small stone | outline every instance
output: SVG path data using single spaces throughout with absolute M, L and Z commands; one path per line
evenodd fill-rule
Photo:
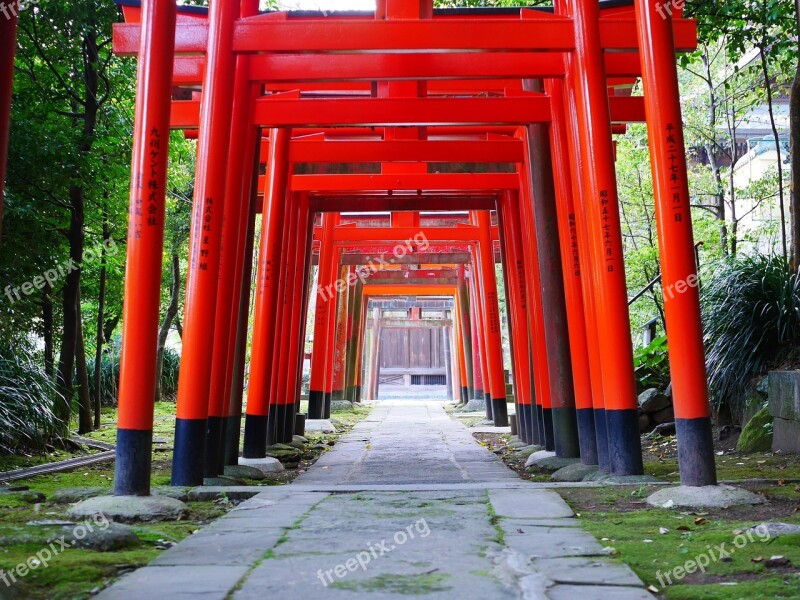
M 317 419 L 307 419 L 305 429 L 307 433 L 335 433 L 336 429 L 333 423 L 333 420 Z
M 650 425 L 651 421 L 649 415 L 643 413 L 639 414 L 638 418 L 639 432 L 644 433 L 650 430 Z
M 764 407 L 756 413 L 743 429 L 739 438 L 736 449 L 737 451 L 746 453 L 757 452 L 767 452 L 772 449 L 773 439 L 773 418 L 769 413 L 768 408 Z
M 25 485 L 17 485 L 11 484 L 13 485 L 0 485 L 0 494 L 5 493 L 11 493 L 16 492 L 25 491 L 29 490 L 29 487 Z
M 69 516 L 77 519 L 90 518 L 96 515 L 104 515 L 106 519 L 122 522 L 157 521 L 177 520 L 188 515 L 188 507 L 182 502 L 173 498 L 154 496 L 101 496 L 82 501 L 72 507 L 67 511 Z
M 349 411 L 353 411 L 354 409 L 353 403 L 349 401 L 331 401 L 331 412 Z
M 555 452 L 544 450 L 540 450 L 530 454 L 525 464 L 525 468 L 531 467 L 536 465 L 536 461 L 542 458 L 549 457 L 555 457 Z
M 193 488 L 190 486 L 159 486 L 151 490 L 151 494 L 155 496 L 161 496 L 176 499 L 185 502 L 189 500 L 189 493 Z
M 752 531 L 760 537 L 769 539 L 785 535 L 793 535 L 800 534 L 800 525 L 777 522 L 767 522 L 749 528 L 745 531 Z
M 62 488 L 54 491 L 50 498 L 53 503 L 60 504 L 69 504 L 81 501 L 90 498 L 109 494 L 108 488 L 92 487 L 85 488 Z
M 731 506 L 761 504 L 766 501 L 762 496 L 746 490 L 726 485 L 718 485 L 714 486 L 678 486 L 661 489 L 648 496 L 647 501 L 650 505 L 663 508 L 707 507 L 718 508 L 727 508 Z
M 286 444 L 275 444 L 275 445 L 267 447 L 266 454 L 281 461 L 283 463 L 294 462 L 298 462 L 302 456 L 302 452 L 296 448 Z
M 278 459 L 272 457 L 256 458 L 249 458 L 239 457 L 239 464 L 256 468 L 262 471 L 265 475 L 280 472 L 286 469 Z
M 638 398 L 638 402 L 639 406 L 644 413 L 649 414 L 657 412 L 666 408 L 671 405 L 669 398 L 659 390 L 655 388 L 650 388 L 641 393 Z
M 486 403 L 484 399 L 475 398 L 468 401 L 464 408 L 464 412 L 484 412 L 486 407 Z
M 580 463 L 580 458 L 572 457 L 562 457 L 555 456 L 551 457 L 544 457 L 534 462 L 532 465 L 540 469 L 551 471 L 557 471 L 567 466 Z
M 225 476 L 219 476 L 217 477 L 208 477 L 204 478 L 203 483 L 204 486 L 213 487 L 224 487 L 245 485 L 245 481 L 237 478 Z
M 674 421 L 672 422 L 668 422 L 662 423 L 656 426 L 654 430 L 657 433 L 662 436 L 666 436 L 675 435 L 676 431 L 676 425 Z
M 265 478 L 265 474 L 259 469 L 253 466 L 239 465 L 229 465 L 224 467 L 224 474 L 226 477 L 230 477 L 242 479 L 261 480 Z
M 19 499 L 27 503 L 32 504 L 36 504 L 44 502 L 46 499 L 45 495 L 39 492 L 27 490 L 21 492 L 17 492 L 16 495 Z
M 671 422 L 675 421 L 674 411 L 671 405 L 661 410 L 656 412 L 655 412 L 650 415 L 653 422 L 660 424 Z
M 765 568 L 769 568 L 786 567 L 790 565 L 790 560 L 784 556 L 774 556 L 764 562 Z
M 553 481 L 566 482 L 574 482 L 583 481 L 584 478 L 591 473 L 595 473 L 598 469 L 598 465 L 586 465 L 579 462 L 564 467 L 554 472 L 551 476 Z
M 131 527 L 122 524 L 106 521 L 99 524 L 93 520 L 63 528 L 65 533 L 65 539 L 72 547 L 104 552 L 116 551 L 137 545 L 140 541 Z

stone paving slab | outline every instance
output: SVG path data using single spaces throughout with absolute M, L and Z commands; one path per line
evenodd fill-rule
M 531 600 L 594 599 L 637 600 L 651 597 L 629 567 L 608 561 L 602 546 L 582 528 L 567 504 L 554 492 L 518 479 L 496 456 L 475 442 L 468 428 L 447 416 L 439 403 L 391 403 L 380 404 L 371 415 L 291 485 L 265 488 L 213 524 L 161 555 L 154 563 L 127 576 L 98 596 L 103 600 L 123 600 L 148 597 L 253 600 L 262 598 L 376 600 L 422 595 L 429 599 L 492 600 L 519 598 Z
M 224 599 L 232 591 L 248 570 L 247 566 L 206 566 L 201 567 L 191 566 L 148 566 L 123 577 L 111 587 L 101 592 L 95 597 L 99 600 L 137 600 L 163 598 L 173 600 L 204 598 L 202 599 Z

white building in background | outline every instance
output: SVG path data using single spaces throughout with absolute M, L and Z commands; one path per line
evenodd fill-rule
M 769 117 L 768 106 L 762 105 L 752 109 L 737 126 L 736 137 L 737 144 L 744 153 L 733 166 L 733 177 L 734 185 L 737 190 L 736 210 L 739 221 L 739 238 L 742 244 L 742 248 L 753 247 L 746 239 L 748 235 L 759 236 L 758 250 L 763 251 L 780 250 L 780 209 L 777 196 L 766 201 L 741 193 L 768 176 L 776 177 L 779 157 Z M 788 222 L 790 189 L 788 184 L 791 166 L 789 139 L 789 105 L 788 98 L 778 98 L 773 101 L 773 111 L 780 140 L 780 157 L 784 181 L 784 206 Z

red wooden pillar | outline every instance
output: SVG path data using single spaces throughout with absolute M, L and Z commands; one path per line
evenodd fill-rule
M 339 258 L 339 250 L 334 246 L 333 252 L 329 255 L 330 265 L 330 281 L 329 285 L 333 295 L 328 305 L 327 338 L 326 346 L 327 354 L 324 362 L 326 371 L 325 378 L 325 399 L 324 418 L 329 419 L 331 415 L 331 407 L 333 396 L 335 371 L 336 367 L 336 337 L 338 310 L 341 294 L 338 288 Z M 339 217 L 337 213 L 335 222 L 338 224 Z
M 307 194 L 294 194 L 292 228 L 295 232 L 287 265 L 286 291 L 284 298 L 283 316 L 289 320 L 282 336 L 285 340 L 286 370 L 277 400 L 276 428 L 277 432 L 276 439 L 277 443 L 290 443 L 293 438 L 297 403 L 299 399 L 299 375 L 302 341 L 305 331 L 304 307 L 303 294 L 306 288 L 305 280 L 305 257 L 308 246 L 308 237 L 309 233 L 308 220 L 309 207 Z
M 549 80 L 547 86 L 553 113 L 550 130 L 553 155 L 554 180 L 556 185 L 556 203 L 568 328 L 581 461 L 585 464 L 598 464 L 598 458 L 592 385 L 584 307 L 584 297 L 581 280 L 582 274 L 579 248 L 578 219 L 573 198 L 573 175 L 570 162 L 566 116 L 564 110 L 563 82 L 559 80 Z
M 586 191 L 584 174 L 584 164 L 580 149 L 581 144 L 577 121 L 577 99 L 573 93 L 567 93 L 572 87 L 573 75 L 568 71 L 564 78 L 563 113 L 565 117 L 562 122 L 566 130 L 567 142 L 574 206 L 576 215 L 575 226 L 578 242 L 578 257 L 580 261 L 581 286 L 590 374 L 598 464 L 601 471 L 606 472 L 610 471 L 601 356 L 598 319 L 592 274 L 594 264 L 584 206 Z
M 241 264 L 237 260 L 237 272 L 240 277 L 238 284 L 240 288 L 239 306 L 236 312 L 236 332 L 233 351 L 231 352 L 233 368 L 229 393 L 230 399 L 226 432 L 225 465 L 237 465 L 239 460 L 241 437 L 241 428 L 247 348 L 249 325 L 253 264 L 255 228 L 257 205 L 258 178 L 254 177 L 249 204 L 249 217 L 245 234 L 246 244 Z M 259 160 L 256 154 L 254 160 Z M 260 147 L 260 133 L 258 143 Z
M 267 422 L 269 408 L 272 367 L 274 361 L 273 348 L 278 300 L 279 271 L 282 259 L 283 224 L 285 219 L 289 164 L 288 159 L 290 136 L 289 129 L 271 129 L 270 134 L 270 147 L 264 203 L 258 267 L 256 284 L 254 329 L 251 353 L 250 373 L 243 453 L 243 458 L 262 458 L 266 456 Z
M 114 495 L 149 495 L 156 370 L 156 356 L 162 263 L 170 112 L 176 17 L 175 0 L 144 0 L 142 7 L 141 47 L 138 66 L 135 119 L 134 125 L 124 305 L 115 478 Z
M 661 5 L 654 0 L 636 0 L 635 4 L 651 158 L 664 299 L 665 325 L 669 335 L 670 351 L 670 366 L 678 441 L 681 483 L 690 487 L 717 484 L 709 406 L 693 236 L 678 83 L 675 60 L 675 49 L 671 15 L 660 16 Z
M 230 147 L 225 184 L 225 197 L 217 291 L 216 315 L 213 323 L 214 331 L 208 413 L 204 475 L 209 478 L 219 475 L 224 469 L 223 441 L 226 429 L 236 333 L 241 287 L 238 283 L 242 257 L 247 243 L 246 236 L 252 182 L 258 167 L 253 160 L 257 132 L 251 124 L 254 95 L 249 76 L 250 56 L 237 56 L 234 80 L 234 95 L 231 122 Z M 258 12 L 258 0 L 247 0 L 242 3 L 242 16 L 252 16 Z
M 2 221 L 4 202 L 4 190 L 10 126 L 11 104 L 14 75 L 14 64 L 16 44 L 16 36 L 18 15 L 9 13 L 6 18 L 0 19 L 0 243 L 2 239 Z
M 531 351 L 534 376 L 534 385 L 536 400 L 536 425 L 533 430 L 538 431 L 538 444 L 551 451 L 555 449 L 552 421 L 552 408 L 550 390 L 550 375 L 547 367 L 548 351 L 544 330 L 544 316 L 541 298 L 537 237 L 531 207 L 531 193 L 526 160 L 519 168 L 521 178 L 519 203 L 523 236 L 523 254 L 526 266 L 527 301 L 532 334 Z
M 472 261 L 473 265 L 472 276 L 472 290 L 474 302 L 473 307 L 473 315 L 476 325 L 480 351 L 479 352 L 481 380 L 480 382 L 485 403 L 485 414 L 487 420 L 493 420 L 489 369 L 487 362 L 487 339 L 485 323 L 485 298 L 483 294 L 481 265 L 478 244 L 472 246 Z
M 532 429 L 533 425 L 531 362 L 529 342 L 530 334 L 528 319 L 526 280 L 526 267 L 522 250 L 522 238 L 520 228 L 520 217 L 517 192 L 507 191 L 501 197 L 498 204 L 499 221 L 502 225 L 504 248 L 506 255 L 505 269 L 507 284 L 506 291 L 511 323 L 511 335 L 513 339 L 514 379 L 515 394 L 517 399 L 517 422 L 520 439 L 528 443 L 533 443 Z
M 234 24 L 239 15 L 239 3 L 235 0 L 220 0 L 209 7 L 209 29 L 205 76 L 202 90 L 198 157 L 196 171 L 186 295 L 182 358 L 179 379 L 172 477 L 172 485 L 202 485 L 213 345 L 220 257 L 220 249 L 231 131 L 235 61 L 233 46 Z
M 485 367 L 484 363 L 483 334 L 479 316 L 481 309 L 477 294 L 477 282 L 475 253 L 473 250 L 472 255 L 472 267 L 469 272 L 469 279 L 467 283 L 467 287 L 470 298 L 469 308 L 470 312 L 471 335 L 473 343 L 472 349 L 473 351 L 473 398 L 481 400 L 485 400 L 485 393 L 484 376 Z M 486 417 L 490 417 L 489 412 Z
M 583 165 L 584 192 L 581 199 L 588 230 L 593 261 L 590 273 L 593 278 L 602 369 L 610 471 L 616 475 L 635 475 L 643 472 L 638 420 L 623 253 L 609 111 L 609 102 L 600 33 L 598 4 L 568 0 L 558 0 L 555 11 L 573 17 L 576 33 L 575 61 L 571 63 L 572 84 L 578 110 L 577 121 Z
M 492 415 L 495 426 L 508 426 L 508 421 L 500 320 L 493 245 L 491 235 L 490 211 L 476 211 L 475 220 L 480 238 L 478 243 L 481 288 L 484 302 L 484 317 L 486 332 L 487 365 L 492 408 Z
M 282 258 L 278 273 L 278 303 L 276 307 L 273 347 L 273 358 L 271 366 L 270 398 L 267 422 L 267 444 L 284 443 L 283 428 L 286 418 L 286 397 L 288 389 L 289 353 L 291 333 L 292 307 L 290 297 L 293 287 L 294 268 L 296 257 L 296 246 L 298 242 L 297 196 L 289 191 L 282 235 Z
M 344 399 L 346 382 L 346 366 L 348 335 L 348 308 L 352 291 L 348 281 L 350 270 L 349 266 L 344 265 L 338 269 L 339 277 L 337 284 L 337 298 L 334 336 L 333 373 L 332 399 L 340 401 Z
M 462 363 L 462 403 L 467 403 L 474 395 L 473 361 L 473 347 L 472 328 L 470 316 L 470 301 L 469 290 L 467 286 L 465 265 L 461 264 L 457 267 L 458 277 L 458 311 L 455 316 L 458 323 L 461 343 L 458 348 Z
M 325 409 L 326 366 L 328 334 L 329 304 L 335 291 L 332 286 L 331 275 L 331 255 L 334 251 L 333 238 L 335 219 L 335 213 L 323 213 L 322 218 L 322 236 L 319 253 L 313 342 L 311 364 L 308 419 L 324 419 Z

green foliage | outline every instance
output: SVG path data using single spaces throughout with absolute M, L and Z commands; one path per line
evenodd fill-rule
M 42 370 L 23 352 L 18 352 L 5 346 L 0 352 L 0 453 L 9 453 L 27 450 L 42 451 L 56 428 L 57 420 L 51 409 L 57 393 L 55 386 Z
M 800 338 L 800 271 L 792 271 L 784 257 L 758 254 L 722 260 L 703 280 L 701 308 L 702 307 L 707 368 L 711 398 L 716 408 L 726 404 L 737 412 L 753 384 L 753 378 L 764 372 L 772 365 L 787 358 Z
M 634 368 L 637 384 L 640 389 L 656 388 L 664 390 L 670 381 L 670 376 L 668 356 L 668 346 L 666 336 L 661 336 L 654 339 L 651 343 L 644 347 L 637 348 L 634 353 Z
M 101 402 L 107 406 L 115 406 L 117 401 L 119 388 L 120 358 L 119 340 L 115 340 L 111 350 L 103 353 L 100 374 Z M 164 399 L 173 399 L 177 396 L 178 377 L 180 362 L 180 355 L 174 350 L 167 348 L 164 354 L 164 365 L 162 375 L 162 391 Z M 87 362 L 87 368 L 90 381 L 94 381 L 95 366 L 93 360 Z

